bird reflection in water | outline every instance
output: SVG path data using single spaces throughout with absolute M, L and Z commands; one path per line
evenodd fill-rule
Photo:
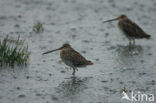
M 117 48 L 117 53 L 118 51 L 119 55 L 128 57 L 126 56 L 133 56 L 138 55 L 143 53 L 143 49 L 142 46 L 138 45 L 133 45 L 129 46 L 131 45 L 124 46 L 118 45 Z
M 117 56 L 118 54 L 117 61 L 116 59 L 119 68 L 121 67 L 121 69 L 124 65 L 126 68 L 132 67 L 131 68 L 136 65 L 138 64 L 139 65 L 138 63 L 140 63 L 140 59 L 143 55 L 144 48 L 143 50 L 142 46 L 138 45 L 131 46 L 131 49 L 129 49 L 129 44 L 128 46 L 124 46 L 118 45 L 116 50 L 117 52 Z
M 61 83 L 59 85 L 56 89 L 57 94 L 58 94 L 59 99 L 60 103 L 62 101 L 66 103 L 66 102 L 70 102 L 73 103 L 75 101 L 80 101 L 82 100 L 78 100 L 81 95 L 79 94 L 83 93 L 84 90 L 87 89 L 87 84 L 89 83 L 87 83 L 90 78 L 90 77 L 79 78 L 74 76 L 72 77 L 65 80 L 67 81 L 64 81 Z

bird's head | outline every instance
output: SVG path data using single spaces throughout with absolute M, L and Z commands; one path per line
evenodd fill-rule
M 118 20 L 122 20 L 128 17 L 124 14 L 120 15 L 119 17 L 105 21 L 103 21 L 103 23 L 113 21 Z
M 60 47 L 61 48 L 55 49 L 44 53 L 42 54 L 47 54 L 52 52 L 60 50 L 65 49 L 71 48 L 70 44 L 66 43 L 64 44 Z
M 70 44 L 66 43 L 62 45 L 62 49 L 70 48 L 71 47 Z
M 118 19 L 119 20 L 127 18 L 128 17 L 124 14 L 123 14 L 119 16 Z

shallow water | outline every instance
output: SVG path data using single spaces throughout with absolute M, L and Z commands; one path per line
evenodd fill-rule
M 16 38 L 20 34 L 22 38 L 27 38 L 26 41 L 28 43 L 31 54 L 28 67 L 17 67 L 13 69 L 4 67 L 0 71 L 0 103 L 75 103 L 130 103 L 126 100 L 121 101 L 122 91 L 125 88 L 130 96 L 130 91 L 139 91 L 142 93 L 150 93 L 155 95 L 156 81 L 156 47 L 155 43 L 156 35 L 155 37 L 156 17 L 156 0 L 140 0 L 139 2 L 135 0 L 60 0 L 0 0 L 0 38 L 4 37 L 8 34 L 11 36 Z M 138 24 L 147 32 L 152 35 L 152 40 L 136 40 L 136 45 L 129 50 L 128 41 L 120 32 L 117 27 L 117 22 L 103 24 L 102 21 L 119 16 L 121 14 L 127 14 L 129 18 L 130 18 Z M 60 46 L 66 42 L 71 44 L 73 48 L 79 52 L 88 59 L 93 61 L 95 65 L 84 68 L 79 68 L 79 72 L 76 72 L 76 78 L 71 76 L 72 71 L 59 59 L 59 52 L 52 53 L 47 55 L 42 55 L 42 53 L 48 50 L 54 49 Z M 37 34 L 32 31 L 34 24 L 39 21 L 42 23 L 44 28 L 44 32 Z

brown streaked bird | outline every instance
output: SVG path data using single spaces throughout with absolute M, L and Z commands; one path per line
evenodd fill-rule
M 140 39 L 144 38 L 149 39 L 151 36 L 142 30 L 141 27 L 140 27 L 134 22 L 130 20 L 127 16 L 123 14 L 123 15 L 120 16 L 114 19 L 108 20 L 103 22 L 103 23 L 112 21 L 117 20 L 119 21 L 118 24 L 119 29 L 124 33 L 129 40 L 129 44 L 131 45 L 131 40 L 133 40 L 133 44 L 135 44 L 135 39 Z
M 72 75 L 75 75 L 76 70 L 75 72 L 76 69 L 77 71 L 77 67 L 84 67 L 88 65 L 93 65 L 93 62 L 92 62 L 88 60 L 79 53 L 73 49 L 70 45 L 66 43 L 67 44 L 63 44 L 60 48 L 53 50 L 43 53 L 43 54 L 47 54 L 58 50 L 61 50 L 60 55 L 60 57 L 65 64 L 69 66 L 73 69 L 73 71 Z

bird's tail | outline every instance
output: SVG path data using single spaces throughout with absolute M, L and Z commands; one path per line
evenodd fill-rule
M 88 66 L 89 65 L 93 65 L 94 63 L 91 61 L 87 61 Z
M 143 38 L 150 39 L 151 37 L 151 35 L 147 34 L 143 36 L 145 37 Z

